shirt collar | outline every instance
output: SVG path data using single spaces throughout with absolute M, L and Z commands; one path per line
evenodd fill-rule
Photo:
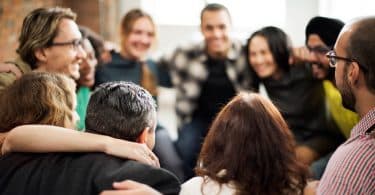
M 354 126 L 351 132 L 351 136 L 349 137 L 354 137 L 359 135 L 362 134 L 363 134 L 375 124 L 375 107 L 374 107 L 360 120 L 358 124 Z
M 243 47 L 240 41 L 234 40 L 232 40 L 231 43 L 230 47 L 227 53 L 226 59 L 231 60 L 229 61 L 234 61 L 238 59 L 242 54 L 242 47 Z M 200 61 L 204 61 L 207 60 L 207 51 L 204 51 L 200 57 Z M 204 44 L 200 46 L 202 50 L 206 50 L 205 45 L 206 44 Z

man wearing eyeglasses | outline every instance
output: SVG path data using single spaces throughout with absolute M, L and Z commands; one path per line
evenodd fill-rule
M 76 16 L 70 9 L 55 7 L 56 8 L 40 8 L 33 11 L 25 17 L 23 23 L 19 40 L 19 46 L 17 50 L 19 57 L 15 60 L 7 63 L 15 64 L 23 74 L 34 70 L 61 73 L 69 76 L 76 80 L 79 78 L 79 65 L 86 56 L 86 54 L 82 47 L 82 37 L 77 25 L 75 22 Z M 16 75 L 12 72 L 0 72 L 0 91 L 6 86 L 12 83 L 16 79 Z
M 306 47 L 300 49 L 300 53 L 304 53 L 304 60 L 310 62 L 312 65 L 312 70 L 313 74 L 317 79 L 324 80 L 323 83 L 326 99 L 326 103 L 329 115 L 328 114 L 329 119 L 332 119 L 345 138 L 349 138 L 350 131 L 359 119 L 357 114 L 343 107 L 341 103 L 341 97 L 339 92 L 335 86 L 334 72 L 334 68 L 330 67 L 328 58 L 325 55 L 331 50 L 344 24 L 341 20 L 319 16 L 311 19 L 308 23 L 305 30 L 306 36 Z M 320 179 L 324 171 L 330 157 L 335 149 L 333 146 L 330 153 L 316 161 L 310 166 L 314 179 Z M 342 136 L 338 135 L 334 147 L 341 142 L 338 140 L 342 140 Z
M 350 138 L 336 150 L 329 161 L 325 172 L 319 184 L 317 194 L 375 194 L 375 129 L 375 57 L 374 53 L 375 47 L 375 17 L 368 17 L 353 21 L 345 26 L 341 32 L 333 49 L 333 51 L 327 54 L 331 66 L 335 68 L 335 77 L 336 85 L 342 96 L 343 104 L 345 107 L 358 113 L 360 117 L 360 121 L 351 131 Z

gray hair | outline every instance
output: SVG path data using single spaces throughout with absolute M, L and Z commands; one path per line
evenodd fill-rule
M 143 88 L 131 82 L 119 81 L 115 82 L 102 83 L 93 93 L 89 101 L 85 123 L 88 130 L 90 132 L 106 135 L 117 138 L 131 141 L 135 141 L 146 127 L 150 127 L 152 131 L 156 122 L 154 116 L 156 113 L 156 104 L 150 93 Z

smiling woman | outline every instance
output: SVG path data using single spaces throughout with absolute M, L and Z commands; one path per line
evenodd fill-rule
M 299 65 L 290 64 L 291 52 L 291 47 L 287 34 L 277 27 L 268 26 L 261 29 L 252 34 L 248 40 L 248 61 L 256 74 L 260 82 L 264 84 L 268 96 L 279 109 L 288 123 L 297 141 L 296 153 L 299 160 L 307 165 L 309 165 L 320 157 L 334 150 L 343 139 L 338 130 L 331 119 L 326 117 L 324 93 L 322 82 L 312 77 L 312 72 L 310 64 L 297 64 Z

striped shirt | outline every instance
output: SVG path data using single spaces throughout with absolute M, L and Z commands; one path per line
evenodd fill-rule
M 375 108 L 372 108 L 360 121 L 352 130 L 350 138 L 337 149 L 332 156 L 328 164 L 324 174 L 320 182 L 318 189 L 317 194 L 351 194 L 355 195 L 360 194 L 368 194 L 375 195 L 375 139 L 368 134 L 369 130 L 374 127 L 375 121 Z

